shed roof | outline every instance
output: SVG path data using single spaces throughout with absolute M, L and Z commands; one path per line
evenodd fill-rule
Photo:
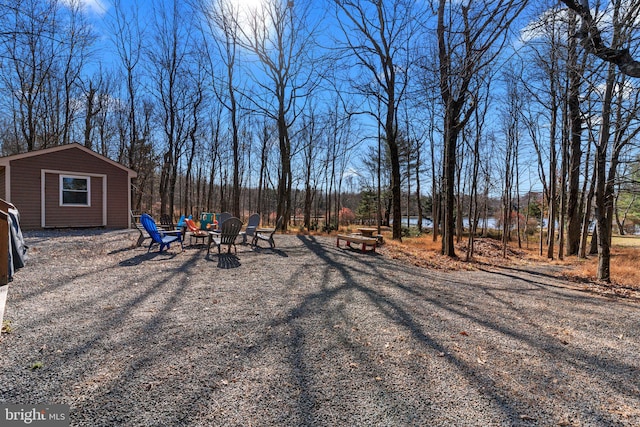
M 8 156 L 0 157 L 0 166 L 8 166 L 11 161 L 37 156 L 45 155 L 50 153 L 72 149 L 79 149 L 99 159 L 125 171 L 126 171 L 131 178 L 137 177 L 137 173 L 133 170 L 92 150 L 91 150 L 80 144 L 74 142 L 74 143 L 57 146 Z

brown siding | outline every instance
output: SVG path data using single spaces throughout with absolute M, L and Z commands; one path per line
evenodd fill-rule
M 41 185 L 40 178 L 42 169 L 46 169 L 62 171 L 80 175 L 85 174 L 107 174 L 107 228 L 128 228 L 128 198 L 129 192 L 127 171 L 109 163 L 78 148 L 62 150 L 11 161 L 11 200 L 21 213 L 21 226 L 24 230 L 41 228 L 41 206 L 40 201 Z M 65 211 L 63 215 L 66 219 L 54 216 L 57 227 L 78 227 L 81 216 L 83 221 L 95 220 L 94 206 L 100 205 L 98 216 L 100 225 L 102 221 L 102 211 L 101 202 L 94 202 L 96 197 L 102 197 L 102 181 L 92 176 L 92 204 L 91 213 L 87 213 L 89 208 L 76 208 L 64 207 L 72 210 Z M 54 191 L 49 191 L 47 180 L 47 214 L 52 213 L 59 214 L 55 211 L 49 211 L 50 198 L 55 198 L 55 206 L 58 206 L 58 194 L 59 179 L 56 174 Z
M 94 227 L 103 225 L 103 177 L 89 177 L 91 182 L 91 206 L 87 207 L 67 206 L 60 206 L 59 198 L 60 184 L 59 174 L 47 173 L 45 175 L 46 198 L 45 207 L 46 216 L 45 221 L 45 227 Z

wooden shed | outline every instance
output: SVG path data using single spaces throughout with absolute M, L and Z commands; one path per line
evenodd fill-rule
M 0 197 L 14 204 L 20 212 L 21 228 L 25 230 L 48 228 L 87 227 L 128 228 L 130 224 L 129 213 L 131 206 L 131 181 L 137 176 L 136 172 L 77 143 L 69 144 L 0 158 Z

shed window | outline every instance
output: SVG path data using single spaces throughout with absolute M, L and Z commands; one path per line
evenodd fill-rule
M 60 175 L 60 187 L 61 191 L 60 198 L 60 204 L 63 206 L 90 206 L 90 177 L 74 176 L 68 176 Z

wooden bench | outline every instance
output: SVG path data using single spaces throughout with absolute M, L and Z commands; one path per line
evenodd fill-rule
M 337 234 L 337 247 L 340 247 L 340 240 L 345 241 L 347 246 L 351 247 L 351 243 L 361 244 L 361 250 L 366 252 L 367 247 L 371 247 L 374 252 L 377 245 L 377 239 L 373 237 L 365 237 L 361 235 L 357 234 Z

